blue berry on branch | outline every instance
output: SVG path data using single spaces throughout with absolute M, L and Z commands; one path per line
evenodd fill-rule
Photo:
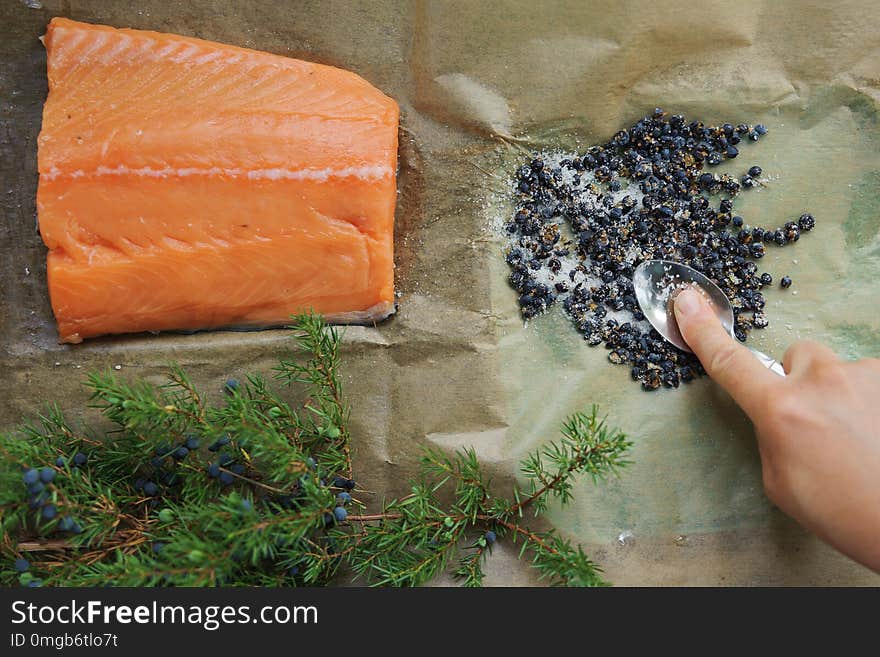
M 224 435 L 216 440 L 208 447 L 209 451 L 216 452 L 231 441 L 228 435 Z
M 29 507 L 35 509 L 40 507 L 46 498 L 46 492 L 44 491 L 29 497 Z

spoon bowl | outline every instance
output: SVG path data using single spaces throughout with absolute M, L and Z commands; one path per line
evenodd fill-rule
M 696 270 L 683 264 L 664 260 L 649 260 L 640 264 L 636 269 L 633 276 L 635 295 L 643 314 L 649 322 L 665 339 L 684 351 L 692 353 L 680 332 L 673 310 L 674 299 L 683 289 L 692 288 L 703 295 L 715 312 L 726 332 L 733 335 L 734 315 L 729 301 L 721 289 L 712 281 Z
M 702 294 L 714 311 L 726 332 L 734 336 L 734 313 L 729 300 L 717 285 L 700 272 L 686 265 L 666 260 L 648 260 L 641 263 L 634 271 L 633 280 L 635 295 L 641 310 L 648 322 L 669 342 L 685 352 L 693 353 L 681 334 L 674 313 L 673 306 L 675 298 L 683 289 L 690 288 Z M 785 376 L 783 366 L 771 357 L 759 351 L 748 348 L 767 368 L 780 375 Z

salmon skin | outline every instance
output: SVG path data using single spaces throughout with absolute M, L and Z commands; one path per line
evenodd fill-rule
M 328 66 L 182 36 L 88 24 L 55 17 L 45 35 L 49 88 L 38 145 L 39 181 L 37 203 L 40 232 L 46 247 L 49 292 L 61 342 L 76 343 L 93 336 L 131 332 L 284 325 L 292 314 L 311 309 L 336 322 L 362 323 L 382 320 L 394 311 L 393 240 L 399 109 L 396 102 L 353 73 Z

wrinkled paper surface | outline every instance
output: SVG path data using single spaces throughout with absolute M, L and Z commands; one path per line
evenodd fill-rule
M 507 276 L 499 239 L 487 226 L 511 210 L 502 182 L 531 148 L 586 149 L 658 106 L 708 122 L 763 122 L 771 131 L 759 144 L 743 144 L 734 173 L 759 163 L 773 182 L 765 188 L 742 193 L 735 208 L 752 225 L 778 226 L 808 210 L 817 217 L 817 229 L 786 249 L 769 248 L 761 269 L 794 278 L 792 289 L 767 291 L 770 328 L 752 333 L 754 346 L 779 357 L 793 340 L 807 337 L 826 342 L 846 357 L 880 356 L 880 121 L 880 9 L 870 0 L 826 4 L 797 1 L 569 3 L 185 1 L 5 0 L 0 7 L 0 369 L 0 430 L 10 429 L 54 399 L 79 418 L 87 400 L 81 383 L 89 369 L 120 367 L 120 374 L 159 381 L 169 361 L 181 363 L 217 398 L 226 377 L 270 369 L 289 342 L 283 330 L 123 336 L 59 346 L 46 290 L 45 250 L 35 229 L 36 142 L 46 90 L 45 53 L 38 40 L 51 16 L 179 33 L 340 66 L 358 73 L 400 102 L 402 114 L 396 256 L 400 311 L 378 327 L 348 327 L 344 337 L 345 384 L 352 403 L 356 478 L 379 499 L 406 493 L 422 446 L 474 447 L 501 491 L 509 490 L 521 456 L 555 436 L 565 415 L 596 402 L 634 441 L 632 464 L 618 480 L 596 486 L 583 480 L 570 507 L 551 511 L 549 522 L 585 547 L 615 584 L 874 584 L 880 579 L 807 534 L 765 500 L 751 424 L 707 378 L 675 391 L 645 393 L 629 379 L 628 368 L 611 366 L 602 347 L 590 349 L 558 311 L 523 326 Z M 487 566 L 490 584 L 538 584 L 513 547 L 498 544 Z

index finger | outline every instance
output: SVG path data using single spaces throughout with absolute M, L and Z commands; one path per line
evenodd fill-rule
M 698 358 L 711 378 L 729 393 L 750 416 L 766 398 L 769 388 L 779 383 L 780 378 L 764 366 L 748 349 L 741 345 L 725 331 L 714 311 L 699 292 L 692 290 L 683 290 L 674 301 L 674 311 L 682 336 Z

